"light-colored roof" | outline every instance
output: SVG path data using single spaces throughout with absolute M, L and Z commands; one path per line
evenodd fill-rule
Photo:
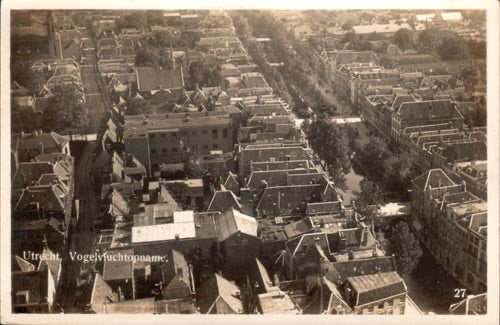
M 173 240 L 177 237 L 180 239 L 191 238 L 197 237 L 195 228 L 193 211 L 174 211 L 174 223 L 170 223 L 154 225 L 144 226 L 132 227 L 132 243 L 134 243 Z
M 422 14 L 416 15 L 416 19 L 419 21 L 425 21 L 429 20 L 430 21 L 434 20 L 435 16 L 435 14 L 433 13 L 429 14 Z
M 252 217 L 246 215 L 234 209 L 230 209 L 219 215 L 215 219 L 216 226 L 218 239 L 222 241 L 226 239 L 235 233 L 240 232 L 252 236 L 257 236 L 257 231 L 258 225 L 256 219 Z
M 411 29 L 411 28 L 407 23 L 404 23 L 400 24 L 381 24 L 363 25 L 353 26 L 353 28 L 356 34 L 369 34 L 373 32 L 380 33 L 392 33 L 397 31 L 400 29 L 404 28 Z
M 441 15 L 442 19 L 446 21 L 449 20 L 462 20 L 463 18 L 461 13 L 459 12 L 442 12 Z
M 194 223 L 194 212 L 191 210 L 187 210 L 185 211 L 175 211 L 174 214 L 174 223 Z

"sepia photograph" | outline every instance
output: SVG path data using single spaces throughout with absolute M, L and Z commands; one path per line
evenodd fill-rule
M 416 317 L 489 315 L 498 321 L 498 268 L 488 274 L 488 255 L 498 267 L 498 173 L 498 152 L 488 151 L 488 141 L 498 144 L 498 103 L 487 96 L 498 98 L 498 81 L 487 78 L 499 53 L 490 53 L 490 26 L 487 17 L 492 3 L 486 1 L 478 8 L 441 7 L 422 10 L 416 1 L 411 8 L 307 8 L 231 8 L 203 6 L 186 9 L 179 3 L 149 8 L 59 8 L 2 8 L 2 60 L 2 219 L 2 268 L 2 315 L 53 314 L 105 314 L 164 315 L 167 322 L 171 314 L 207 315 L 232 315 L 236 323 L 241 315 L 294 315 L 304 322 L 304 315 L 321 315 L 333 323 L 341 316 L 394 315 Z M 494 206 L 488 205 L 488 182 L 493 189 Z M 489 94 L 489 82 L 496 82 L 495 94 Z

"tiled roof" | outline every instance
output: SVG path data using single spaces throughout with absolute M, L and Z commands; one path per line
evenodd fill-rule
M 342 202 L 340 201 L 334 201 L 332 202 L 325 202 L 307 203 L 307 215 L 311 215 L 332 214 L 336 214 L 341 212 L 342 208 Z
M 235 233 L 240 232 L 252 236 L 257 237 L 257 229 L 258 227 L 256 219 L 241 213 L 233 209 L 231 209 L 226 211 L 219 215 L 215 216 L 214 220 L 216 225 L 217 236 L 219 241 L 223 241 Z
M 414 184 L 422 190 L 427 190 L 429 186 L 433 188 L 439 187 L 452 186 L 456 184 L 446 175 L 442 169 L 432 169 L 425 173 L 412 180 L 413 185 Z
M 325 186 L 320 184 L 315 184 L 313 185 L 266 187 L 263 193 L 256 208 L 259 215 L 266 215 L 271 216 L 284 214 L 285 215 L 298 211 L 302 204 L 304 204 L 304 209 L 307 202 L 320 202 L 322 197 L 322 192 L 325 188 Z
M 398 113 L 403 120 L 433 120 L 459 118 L 463 119 L 463 117 L 454 105 L 450 100 L 432 100 L 430 101 L 406 102 L 401 104 Z
M 344 261 L 342 262 L 334 262 L 330 263 L 330 267 L 327 276 L 332 282 L 339 284 L 345 281 L 348 277 L 352 277 L 371 274 L 390 272 L 396 271 L 396 266 L 394 257 L 390 256 L 385 256 L 381 257 L 374 257 L 365 259 Z
M 184 84 L 182 72 L 182 69 L 179 68 L 172 70 L 165 69 L 161 70 L 157 68 L 149 67 L 136 67 L 137 77 L 138 91 L 151 91 L 160 89 L 160 85 L 162 89 L 183 88 Z
M 260 279 L 259 279 L 263 284 L 264 288 L 262 289 L 266 292 L 270 292 L 272 290 L 273 284 L 266 269 L 265 268 L 258 258 L 255 259 L 255 260 Z
M 439 147 L 443 148 L 438 152 L 446 158 L 448 162 L 452 162 L 460 160 L 466 160 L 470 161 L 475 160 L 487 160 L 487 147 L 485 141 L 475 141 L 471 142 L 462 142 L 446 144 Z
M 100 273 L 96 273 L 94 279 L 93 284 L 88 303 L 91 305 L 95 305 L 96 310 L 93 310 L 97 313 L 104 313 L 106 312 L 103 305 L 110 303 L 117 300 L 117 296 L 112 290 L 110 286 L 105 281 Z M 102 309 L 99 308 L 102 307 Z
M 24 138 L 19 138 L 19 143 L 18 150 L 31 150 L 35 149 L 41 152 L 42 145 L 45 153 L 55 152 L 59 152 L 62 146 L 64 146 L 68 141 L 66 138 L 54 132 L 49 133 L 44 133 L 37 135 L 30 135 Z
M 166 283 L 164 283 L 167 287 L 174 278 L 181 281 L 189 287 L 191 286 L 190 281 L 190 270 L 187 262 L 184 255 L 176 250 L 172 249 L 172 250 L 167 259 L 165 279 Z
M 197 291 L 197 301 L 200 308 L 200 312 L 203 314 L 210 313 L 220 313 L 217 309 L 217 303 L 220 298 L 228 306 L 233 313 L 243 313 L 243 304 L 239 298 L 240 291 L 239 287 L 224 278 L 216 272 L 213 277 L 203 283 Z
M 64 192 L 58 189 L 56 185 L 45 185 L 41 186 L 31 186 L 25 189 L 22 193 L 14 209 L 20 211 L 27 208 L 31 203 L 36 202 L 46 211 L 64 211 Z
M 362 305 L 397 295 L 404 294 L 408 291 L 402 278 L 398 274 L 397 272 L 389 272 L 385 273 L 381 273 L 351 277 L 346 279 L 356 292 L 357 296 L 356 305 Z
M 307 217 L 300 220 L 284 226 L 284 230 L 287 236 L 287 238 L 291 239 L 296 236 L 313 231 L 314 227 L 310 218 Z
M 300 253 L 307 253 L 304 251 L 304 247 L 311 247 L 317 243 L 321 249 L 328 254 L 330 254 L 330 249 L 327 234 L 322 232 L 312 233 L 304 234 L 299 237 L 294 238 L 285 243 L 291 255 L 294 256 Z
M 12 189 L 18 189 L 33 185 L 38 181 L 43 174 L 48 174 L 53 173 L 53 165 L 48 162 L 21 162 L 18 166 L 12 182 Z
M 228 190 L 222 191 L 216 191 L 213 195 L 208 207 L 207 211 L 210 212 L 218 211 L 223 212 L 232 209 L 241 210 L 241 206 L 238 199 L 232 191 Z

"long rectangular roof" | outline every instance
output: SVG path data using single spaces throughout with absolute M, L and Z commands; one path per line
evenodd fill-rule
M 174 223 L 169 223 L 145 226 L 132 227 L 132 243 L 150 242 L 159 241 L 173 240 L 177 237 L 180 239 L 192 238 L 196 237 L 196 232 L 193 213 L 192 211 L 174 211 Z

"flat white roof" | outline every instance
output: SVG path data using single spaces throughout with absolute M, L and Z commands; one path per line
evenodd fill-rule
M 174 223 L 170 223 L 146 226 L 142 226 L 132 227 L 132 243 L 136 243 L 160 241 L 174 240 L 177 236 L 179 239 L 194 238 L 196 235 L 194 220 L 194 215 L 193 211 L 176 211 L 174 214 Z
M 173 220 L 174 218 L 174 224 L 181 223 L 194 223 L 194 212 L 191 210 L 188 210 L 184 211 L 174 211 L 174 215 Z

